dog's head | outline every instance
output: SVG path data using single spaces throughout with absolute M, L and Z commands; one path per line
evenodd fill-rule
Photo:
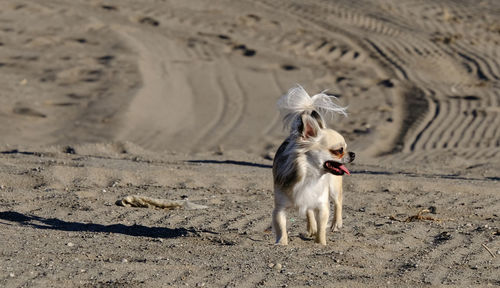
M 302 114 L 297 127 L 297 136 L 296 140 L 298 145 L 306 156 L 307 162 L 320 172 L 325 173 L 330 173 L 336 175 L 350 174 L 348 170 L 344 165 L 353 161 L 355 157 L 355 152 L 348 152 L 346 143 L 344 137 L 336 131 L 326 127 L 322 118 L 315 110 L 311 114 L 307 113 Z

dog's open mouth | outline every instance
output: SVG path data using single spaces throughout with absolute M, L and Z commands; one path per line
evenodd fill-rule
M 342 164 L 334 161 L 326 161 L 324 164 L 324 168 L 329 172 L 335 175 L 341 175 L 345 174 L 350 175 L 350 173 L 346 167 Z

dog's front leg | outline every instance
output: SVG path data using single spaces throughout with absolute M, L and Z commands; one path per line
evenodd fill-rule
M 281 207 L 276 207 L 273 211 L 273 219 L 272 223 L 274 232 L 275 232 L 276 238 L 276 243 L 274 244 L 281 245 L 287 245 L 288 243 L 287 233 L 286 228 L 286 216 L 285 209 Z
M 327 203 L 321 207 L 317 210 L 317 226 L 316 243 L 319 243 L 323 245 L 326 245 L 326 230 L 328 222 L 329 214 L 329 203 Z

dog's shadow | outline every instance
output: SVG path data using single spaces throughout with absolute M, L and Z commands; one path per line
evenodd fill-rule
M 109 233 L 122 234 L 130 236 L 139 236 L 155 238 L 173 238 L 185 236 L 192 234 L 197 234 L 198 231 L 193 229 L 177 228 L 173 229 L 164 227 L 150 227 L 139 225 L 132 225 L 116 224 L 106 225 L 90 223 L 70 222 L 54 218 L 46 218 L 33 215 L 27 215 L 13 211 L 7 211 L 3 212 L 0 212 L 0 220 L 15 222 L 23 226 L 32 227 L 38 229 L 43 229 L 73 232 L 84 232 Z M 0 224 L 10 224 L 0 221 Z

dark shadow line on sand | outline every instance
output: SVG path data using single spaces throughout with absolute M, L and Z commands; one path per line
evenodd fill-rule
M 10 150 L 2 151 L 0 153 L 3 154 L 17 154 L 30 155 L 34 155 L 39 156 L 42 154 L 38 152 L 22 151 L 21 151 L 17 149 L 12 149 L 14 150 Z
M 254 167 L 263 168 L 272 168 L 272 165 L 263 164 L 250 162 L 245 161 L 227 160 L 189 160 L 186 162 L 190 163 L 194 163 L 213 164 L 224 164 L 237 165 Z
M 177 228 L 173 229 L 164 227 L 150 227 L 139 225 L 130 225 L 118 224 L 106 225 L 90 223 L 69 222 L 55 218 L 46 218 L 33 215 L 27 215 L 13 211 L 0 212 L 0 219 L 12 222 L 16 222 L 21 225 L 39 229 L 44 229 L 73 232 L 86 232 L 107 233 L 122 234 L 130 236 L 138 236 L 156 238 L 173 238 L 195 234 L 196 235 L 200 232 L 211 232 L 209 231 L 198 231 L 194 229 Z

